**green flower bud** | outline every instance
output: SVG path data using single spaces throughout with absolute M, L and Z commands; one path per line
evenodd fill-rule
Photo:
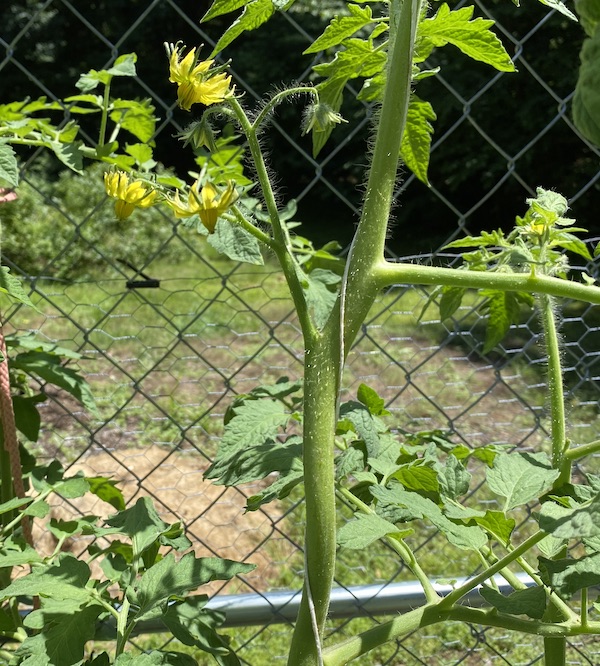
M 200 120 L 191 124 L 181 133 L 180 137 L 186 147 L 190 143 L 194 149 L 198 150 L 204 147 L 211 152 L 216 152 L 217 149 L 215 137 L 215 133 L 205 113 Z
M 310 105 L 305 109 L 302 122 L 302 136 L 310 132 L 310 131 L 321 132 L 327 131 L 337 124 L 347 122 L 340 114 L 334 111 L 332 107 L 325 103 L 318 102 Z

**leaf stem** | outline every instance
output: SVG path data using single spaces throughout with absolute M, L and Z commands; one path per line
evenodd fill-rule
M 422 585 L 427 603 L 433 603 L 439 601 L 441 598 L 434 588 L 427 574 L 424 572 L 412 550 L 403 540 L 397 539 L 390 535 L 386 535 L 385 539 L 402 559 L 402 560 L 417 578 Z M 347 501 L 364 514 L 369 515 L 377 514 L 372 508 L 358 498 L 347 488 L 338 485 L 338 493 Z
M 110 102 L 110 95 L 111 79 L 110 77 L 105 85 L 104 90 L 103 101 L 101 111 L 101 116 L 99 134 L 98 145 L 101 149 L 105 144 L 108 116 L 108 109 Z
M 596 453 L 600 451 L 600 440 L 596 440 L 594 441 L 580 446 L 568 448 L 564 453 L 563 457 L 565 461 L 573 462 L 592 454 Z
M 506 567 L 544 538 L 546 535 L 543 531 L 538 531 L 524 541 L 516 548 L 483 571 L 478 574 L 459 587 L 455 589 L 445 597 L 440 605 L 445 608 L 450 606 L 461 599 L 467 593 Z
M 252 123 L 252 126 L 255 131 L 260 131 L 261 127 L 268 115 L 272 112 L 274 108 L 288 97 L 297 96 L 304 94 L 312 95 L 314 97 L 318 97 L 318 91 L 313 86 L 300 86 L 281 91 L 271 97 L 261 110 Z
M 600 287 L 575 282 L 564 279 L 542 275 L 533 275 L 529 273 L 497 273 L 485 271 L 459 270 L 450 268 L 391 262 L 383 259 L 374 269 L 374 276 L 378 289 L 400 284 L 413 284 L 441 286 L 454 286 L 473 289 L 488 288 L 509 291 L 521 291 L 577 300 L 600 305 Z

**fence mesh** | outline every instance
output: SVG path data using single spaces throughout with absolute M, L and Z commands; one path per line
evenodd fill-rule
M 210 554 L 257 563 L 257 570 L 226 585 L 228 595 L 300 588 L 303 563 L 301 548 L 303 500 L 299 495 L 244 515 L 242 507 L 256 488 L 226 489 L 203 480 L 202 475 L 215 452 L 226 407 L 236 395 L 281 376 L 300 377 L 302 366 L 302 336 L 276 266 L 252 267 L 222 261 L 167 217 L 163 222 L 172 231 L 136 262 L 133 272 L 87 233 L 100 209 L 111 204 L 102 200 L 78 219 L 59 201 L 53 201 L 32 174 L 40 153 L 29 156 L 22 178 L 72 224 L 73 231 L 59 254 L 67 255 L 79 243 L 98 251 L 104 268 L 96 279 L 67 282 L 48 279 L 59 257 L 51 257 L 41 271 L 47 278 L 31 278 L 31 290 L 42 314 L 26 314 L 17 306 L 5 314 L 11 326 L 84 353 L 82 367 L 98 399 L 98 416 L 85 413 L 69 398 L 48 388 L 51 399 L 42 407 L 44 428 L 40 454 L 58 459 L 71 468 L 118 479 L 129 501 L 151 494 L 165 520 L 182 520 L 199 554 Z M 535 342 L 540 330 L 534 314 L 515 328 L 495 356 L 481 356 L 483 323 L 474 301 L 460 309 L 451 322 L 440 323 L 433 308 L 422 312 L 430 292 L 400 285 L 384 293 L 374 306 L 349 357 L 343 385 L 346 398 L 354 396 L 361 381 L 373 386 L 384 398 L 397 426 L 408 430 L 444 428 L 469 445 L 497 443 L 536 447 L 547 437 L 542 365 Z M 555 89 L 529 62 L 528 45 L 557 20 L 551 11 L 515 32 L 497 24 L 523 75 L 532 78 L 548 95 L 548 105 L 531 134 L 513 136 L 510 145 L 501 145 L 476 110 L 492 87 L 506 85 L 504 74 L 491 74 L 474 90 L 458 90 L 443 73 L 436 80 L 456 102 L 457 116 L 434 141 L 432 166 L 439 146 L 455 141 L 458 156 L 464 129 L 479 133 L 482 151 L 491 151 L 503 165 L 501 172 L 490 167 L 486 195 L 460 208 L 447 181 L 434 182 L 427 195 L 412 175 L 398 187 L 402 200 L 429 195 L 455 215 L 457 223 L 451 239 L 468 231 L 482 208 L 497 205 L 509 183 L 531 197 L 538 183 L 528 181 L 520 172 L 520 161 L 538 142 L 549 140 L 557 123 L 571 125 L 566 107 L 572 92 Z M 55 97 L 51 78 L 42 78 L 23 62 L 38 24 L 68 13 L 78 19 L 77 39 L 101 42 L 108 65 L 118 54 L 137 49 L 136 36 L 152 12 L 164 11 L 172 23 L 197 32 L 197 41 L 212 44 L 211 38 L 176 0 L 137 3 L 120 35 L 110 37 L 87 19 L 86 3 L 51 0 L 28 5 L 14 34 L 0 36 L 4 51 L 0 72 L 17 69 L 32 89 L 30 94 Z M 542 643 L 530 637 L 508 636 L 503 630 L 444 623 L 376 651 L 358 664 L 540 664 Z M 586 442 L 598 432 L 598 327 L 591 307 L 566 303 L 562 314 L 573 439 Z M 343 158 L 344 148 L 364 130 L 369 118 L 353 124 L 344 138 L 322 158 L 312 158 L 304 145 L 275 119 L 272 130 L 306 162 L 306 171 L 290 195 L 302 203 L 324 187 L 351 219 L 359 203 L 337 187 L 330 167 Z M 411 579 L 391 550 L 382 543 L 357 557 L 342 550 L 335 585 L 387 584 Z M 275 622 L 259 627 L 249 624 L 231 634 L 243 663 L 253 666 L 283 661 L 291 626 Z M 433 579 L 464 575 L 464 565 L 434 531 L 423 530 L 417 547 Z M 143 93 L 152 97 L 161 115 L 157 140 L 182 129 L 172 100 L 158 98 L 149 82 L 138 80 Z M 597 664 L 600 660 L 598 642 L 582 638 L 571 641 L 568 664 Z M 335 637 L 369 627 L 379 618 L 333 620 L 329 629 Z M 600 170 L 581 178 L 570 197 L 573 203 L 598 186 Z M 179 267 L 166 261 L 174 246 L 186 246 L 195 263 Z M 307 44 L 313 39 L 292 13 L 284 15 L 287 26 Z M 53 509 L 58 517 L 102 508 L 66 503 Z M 134 288 L 126 283 L 142 275 L 160 280 L 159 288 Z M 262 96 L 243 73 L 236 73 L 237 83 L 251 99 Z M 143 636 L 132 640 L 141 649 L 169 639 Z M 408 258 L 412 261 L 454 261 L 439 253 Z M 476 2 L 480 14 L 495 17 L 486 3 Z M 341 506 L 340 523 L 351 515 Z M 309 65 L 297 78 L 309 77 Z M 39 542 L 52 537 L 40 532 Z

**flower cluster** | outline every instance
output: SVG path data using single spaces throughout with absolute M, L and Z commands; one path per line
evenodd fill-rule
M 193 104 L 198 103 L 209 105 L 220 103 L 233 94 L 233 88 L 231 84 L 231 76 L 226 74 L 222 70 L 227 66 L 212 68 L 214 60 L 198 61 L 195 47 L 183 57 L 182 51 L 185 47 L 178 44 L 165 44 L 170 62 L 170 82 L 178 84 L 178 104 L 183 109 L 189 111 Z
M 182 201 L 178 192 L 174 198 L 169 198 L 165 201 L 179 219 L 198 215 L 202 223 L 210 233 L 213 233 L 218 219 L 236 200 L 238 196 L 233 181 L 228 181 L 225 190 L 221 193 L 210 183 L 206 183 L 201 187 L 198 180 L 189 189 L 186 201 Z
M 137 207 L 142 208 L 146 208 L 151 206 L 155 203 L 156 195 L 156 191 L 144 183 L 140 180 L 130 181 L 128 174 L 122 171 L 108 171 L 104 175 L 105 190 L 107 194 L 116 200 L 115 205 L 115 212 L 118 219 L 123 220 L 130 216 Z

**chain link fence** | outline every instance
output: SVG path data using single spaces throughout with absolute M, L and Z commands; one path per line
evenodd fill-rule
M 149 252 L 128 265 L 85 233 L 107 201 L 92 204 L 86 214 L 75 218 L 60 200 L 52 200 L 32 174 L 41 154 L 29 155 L 22 178 L 73 227 L 60 253 L 66 255 L 79 243 L 93 248 L 104 267 L 93 280 L 51 280 L 55 256 L 39 269 L 46 278 L 30 277 L 31 292 L 43 314 L 31 315 L 16 307 L 5 314 L 11 326 L 84 353 L 81 366 L 98 399 L 99 416 L 87 414 L 62 393 L 49 391 L 51 399 L 43 405 L 41 455 L 57 458 L 70 468 L 119 479 L 129 502 L 142 495 L 152 495 L 165 521 L 183 521 L 197 552 L 257 563 L 256 571 L 212 591 L 234 596 L 233 608 L 261 598 L 274 608 L 269 620 L 256 625 L 256 608 L 238 621 L 232 636 L 242 662 L 251 666 L 283 662 L 291 628 L 289 616 L 273 600 L 273 592 L 300 589 L 303 566 L 302 533 L 303 500 L 299 494 L 244 515 L 242 507 L 256 488 L 225 489 L 201 478 L 216 450 L 225 410 L 237 394 L 285 375 L 295 379 L 302 373 L 302 337 L 281 277 L 273 264 L 257 267 L 224 262 L 166 216 L 162 221 L 169 231 Z M 440 323 L 433 307 L 422 313 L 430 292 L 400 285 L 380 296 L 350 355 L 344 379 L 344 397 L 353 397 L 361 381 L 373 386 L 384 398 L 396 425 L 407 430 L 450 429 L 467 445 L 506 443 L 527 447 L 540 446 L 547 435 L 542 362 L 536 343 L 540 328 L 534 314 L 513 329 L 497 353 L 481 355 L 483 323 L 474 300 L 461 308 L 450 323 Z M 461 90 L 442 72 L 435 80 L 458 111 L 436 135 L 432 157 L 432 187 L 428 191 L 409 174 L 397 192 L 410 214 L 412 199 L 426 196 L 456 217 L 450 239 L 476 228 L 484 211 L 500 207 L 507 188 L 517 187 L 523 198 L 533 195 L 537 184 L 522 174 L 520 164 L 539 142 L 550 141 L 557 124 L 572 128 L 571 139 L 597 166 L 580 177 L 569 197 L 583 207 L 586 194 L 599 190 L 598 151 L 584 144 L 570 123 L 568 107 L 571 92 L 559 91 L 530 64 L 528 47 L 560 20 L 550 11 L 532 21 L 528 14 L 520 31 L 496 25 L 522 73 L 542 88 L 547 104 L 528 136 L 513 135 L 510 145 L 503 145 L 476 110 L 495 86 L 504 86 L 507 75 L 488 71 L 475 90 Z M 197 33 L 196 42 L 214 42 L 176 0 L 131 3 L 139 13 L 110 38 L 87 18 L 86 3 L 65 0 L 25 4 L 18 30 L 1 37 L 0 73 L 18 70 L 35 95 L 54 97 L 51 78 L 42 78 L 24 63 L 33 29 L 62 15 L 76 18 L 77 39 L 102 43 L 107 65 L 120 53 L 137 50 L 136 35 L 155 11 L 167 12 L 169 31 L 179 24 Z M 451 623 L 433 627 L 384 648 L 357 662 L 367 664 L 541 664 L 542 642 L 492 629 Z M 600 325 L 592 307 L 567 302 L 562 310 L 572 439 L 583 442 L 597 437 L 600 366 L 598 362 Z M 382 543 L 365 553 L 341 552 L 335 586 L 351 590 L 339 615 L 332 618 L 330 630 L 337 637 L 364 629 L 381 619 L 368 603 L 348 601 L 361 585 L 376 584 L 367 594 L 382 595 L 390 585 L 410 582 L 410 576 L 391 550 Z M 364 135 L 369 113 L 320 159 L 312 158 L 304 144 L 275 118 L 272 131 L 305 167 L 290 195 L 302 205 L 325 189 L 339 215 L 355 219 L 360 193 L 353 197 L 338 185 L 332 166 L 346 159 L 348 145 Z M 450 178 L 435 178 L 437 153 L 450 143 L 459 161 L 472 158 L 461 154 L 462 131 L 477 132 L 478 149 L 497 160 L 483 175 L 485 193 L 475 201 L 459 204 Z M 436 533 L 423 529 L 417 549 L 433 579 L 449 579 L 464 573 L 464 566 Z M 162 117 L 156 142 L 182 129 L 172 99 L 157 98 L 151 84 L 141 77 L 137 80 L 144 94 L 151 96 Z M 600 646 L 592 639 L 571 641 L 568 664 L 593 664 L 600 662 Z M 280 20 L 307 45 L 318 35 L 307 35 L 298 14 L 288 13 Z M 237 84 L 250 100 L 263 95 L 234 63 Z M 54 508 L 56 516 L 102 510 L 100 506 L 63 504 Z M 452 263 L 454 258 L 437 251 L 404 259 Z M 132 641 L 141 649 L 169 639 L 161 636 L 139 636 Z M 174 247 L 186 250 L 194 262 L 171 262 Z M 426 220 L 407 220 L 409 234 L 422 234 Z M 403 233 L 404 210 L 399 208 L 396 238 Z M 494 18 L 492 9 L 477 1 L 478 13 Z M 309 79 L 311 62 L 296 78 Z M 4 89 L 1 102 L 10 101 L 11 91 Z M 340 522 L 351 515 L 341 506 Z M 39 543 L 52 537 L 40 531 Z

